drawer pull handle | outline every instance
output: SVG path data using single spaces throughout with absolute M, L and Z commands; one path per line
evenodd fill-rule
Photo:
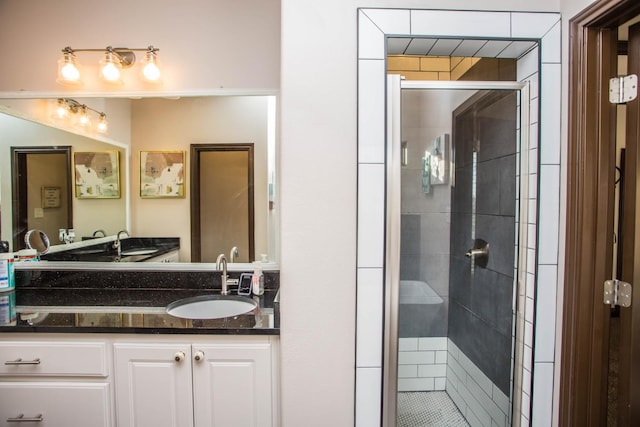
M 194 356 L 195 361 L 200 362 L 203 360 L 204 360 L 205 356 L 203 351 L 196 351 L 195 355 Z
M 5 365 L 36 365 L 41 363 L 40 357 L 32 360 L 22 360 L 22 358 L 18 358 L 18 359 L 11 361 L 5 361 Z
M 25 417 L 24 414 L 21 414 L 16 417 L 12 418 L 7 418 L 6 422 L 42 422 L 43 418 L 42 414 L 38 414 L 37 416 L 33 417 Z
M 180 362 L 184 360 L 186 356 L 184 352 L 183 351 L 179 351 L 174 354 L 174 359 L 176 362 Z

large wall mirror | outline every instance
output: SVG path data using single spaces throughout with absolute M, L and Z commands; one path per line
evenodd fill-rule
M 18 178 L 12 175 L 11 149 L 31 147 L 71 147 L 72 154 L 118 152 L 120 197 L 77 197 L 76 191 L 71 191 L 72 226 L 75 232 L 75 242 L 94 235 L 96 231 L 103 230 L 107 236 L 113 236 L 125 229 L 131 237 L 176 237 L 180 239 L 179 262 L 192 262 L 191 209 L 193 193 L 190 178 L 192 164 L 189 156 L 193 145 L 222 146 L 250 144 L 253 148 L 253 216 L 252 220 L 253 252 L 238 255 L 236 261 L 266 260 L 277 265 L 279 248 L 276 160 L 276 96 L 189 96 L 172 98 L 84 98 L 77 101 L 107 115 L 109 130 L 107 135 L 78 130 L 74 125 L 61 122 L 51 115 L 57 104 L 57 99 L 0 100 L 0 172 L 2 179 L 0 190 L 1 238 L 11 243 L 15 232 L 12 220 L 12 182 Z M 150 195 L 142 190 L 141 174 L 145 175 L 145 165 L 140 162 L 151 153 L 165 153 L 177 152 L 184 154 L 183 187 L 180 193 Z M 38 206 L 33 208 L 37 217 L 28 224 L 39 229 L 57 208 Z M 55 186 L 43 182 L 36 187 L 55 198 Z M 67 246 L 55 235 L 50 237 L 52 245 Z M 212 236 L 201 235 L 201 240 Z M 70 180 L 77 179 L 72 172 Z

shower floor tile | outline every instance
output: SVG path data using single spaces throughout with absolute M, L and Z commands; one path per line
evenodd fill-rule
M 398 393 L 397 409 L 397 427 L 459 427 L 468 427 L 469 425 L 447 393 L 443 391 L 436 391 L 432 392 L 402 392 Z

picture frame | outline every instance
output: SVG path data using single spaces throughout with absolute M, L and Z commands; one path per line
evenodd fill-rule
M 74 152 L 73 157 L 75 180 L 75 198 L 95 199 L 114 198 L 120 198 L 119 151 L 102 151 L 100 152 Z
M 59 208 L 61 204 L 61 187 L 57 186 L 56 187 L 50 186 L 41 186 L 41 205 L 43 209 L 52 208 Z
M 157 150 L 151 151 L 140 151 L 140 198 L 185 198 L 185 175 L 186 171 L 185 158 L 185 151 Z

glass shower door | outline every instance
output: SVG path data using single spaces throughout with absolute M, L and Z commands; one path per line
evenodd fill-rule
M 396 332 L 397 336 L 396 421 L 398 426 L 490 425 L 511 425 L 513 379 L 518 237 L 517 202 L 519 149 L 518 90 L 470 90 L 402 89 L 401 144 L 395 160 L 400 160 L 399 228 Z

